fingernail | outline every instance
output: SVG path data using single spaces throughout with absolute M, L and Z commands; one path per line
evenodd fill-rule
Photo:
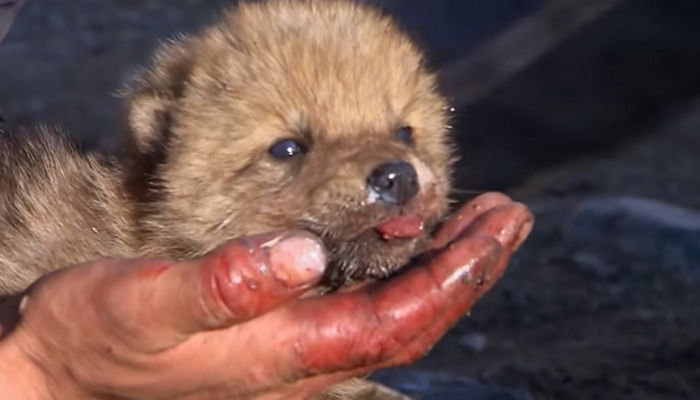
M 21 299 L 18 309 L 20 315 L 24 314 L 24 310 L 25 311 L 30 299 L 30 297 L 28 294 L 24 296 Z
M 327 260 L 326 252 L 320 240 L 311 234 L 300 232 L 286 235 L 269 241 L 269 253 L 270 268 L 275 278 L 283 282 L 290 287 L 303 287 L 318 282 L 325 271 Z
M 534 217 L 530 214 L 526 220 L 522 224 L 517 232 L 516 237 L 514 241 L 513 250 L 517 250 L 523 243 L 529 235 L 533 227 L 534 223 Z

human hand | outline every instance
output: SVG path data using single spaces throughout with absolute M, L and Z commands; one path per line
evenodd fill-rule
M 393 279 L 364 286 L 355 290 L 318 297 L 302 298 L 317 283 L 325 267 L 325 253 L 317 239 L 305 233 L 293 232 L 238 239 L 197 260 L 178 263 L 160 260 L 104 260 L 69 268 L 46 277 L 31 288 L 21 302 L 17 325 L 0 343 L 0 399 L 106 399 L 287 399 L 306 398 L 337 382 L 382 368 L 408 363 L 422 356 L 500 277 L 509 258 L 528 233 L 533 219 L 527 209 L 502 195 L 492 193 L 478 197 L 461 208 L 436 234 L 429 256 Z M 17 310 L 7 301 L 5 309 Z

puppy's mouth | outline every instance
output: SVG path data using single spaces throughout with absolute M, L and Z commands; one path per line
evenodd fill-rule
M 407 263 L 418 253 L 423 250 L 428 241 L 430 232 L 438 223 L 442 216 L 441 197 L 433 190 L 422 191 L 408 204 L 400 206 L 377 203 L 367 204 L 359 204 L 355 207 L 334 208 L 335 212 L 327 212 L 316 220 L 322 223 L 304 227 L 308 230 L 321 236 L 329 250 L 330 264 L 327 271 L 326 282 L 330 287 L 338 287 L 353 282 L 387 277 Z
M 433 191 L 422 192 L 410 203 L 400 206 L 377 203 L 373 204 L 363 204 L 353 207 L 349 207 L 335 214 L 343 224 L 335 225 L 338 238 L 349 242 L 371 238 L 380 246 L 389 247 L 399 247 L 426 235 L 436 220 L 436 213 L 432 206 L 435 199 Z
M 437 221 L 440 216 L 435 207 L 439 197 L 433 185 L 422 191 L 409 204 L 398 207 L 394 206 L 375 208 L 371 206 L 365 207 L 366 215 L 365 226 L 360 229 L 362 235 L 366 235 L 370 231 L 374 231 L 385 245 L 399 245 L 426 236 Z
M 414 239 L 422 236 L 425 229 L 425 222 L 423 217 L 417 214 L 413 214 L 409 215 L 402 215 L 389 219 L 373 228 L 380 234 L 382 240 L 391 241 L 399 239 Z

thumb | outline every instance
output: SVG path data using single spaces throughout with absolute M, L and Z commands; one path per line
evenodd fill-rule
M 115 283 L 104 292 L 105 309 L 114 311 L 112 318 L 117 318 L 118 326 L 126 327 L 128 337 L 153 338 L 158 345 L 168 345 L 167 336 L 178 342 L 196 332 L 224 328 L 261 315 L 299 296 L 320 280 L 326 265 L 326 253 L 319 239 L 306 232 L 284 232 L 275 234 L 267 234 L 234 240 L 198 259 L 176 263 L 158 260 L 137 260 L 122 282 Z

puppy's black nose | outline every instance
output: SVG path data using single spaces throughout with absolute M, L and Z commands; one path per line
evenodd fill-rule
M 392 204 L 404 205 L 414 197 L 419 191 L 419 187 L 417 173 L 414 167 L 410 164 L 401 160 L 396 160 L 379 165 L 368 177 L 368 187 L 377 194 L 381 200 L 387 203 Z

